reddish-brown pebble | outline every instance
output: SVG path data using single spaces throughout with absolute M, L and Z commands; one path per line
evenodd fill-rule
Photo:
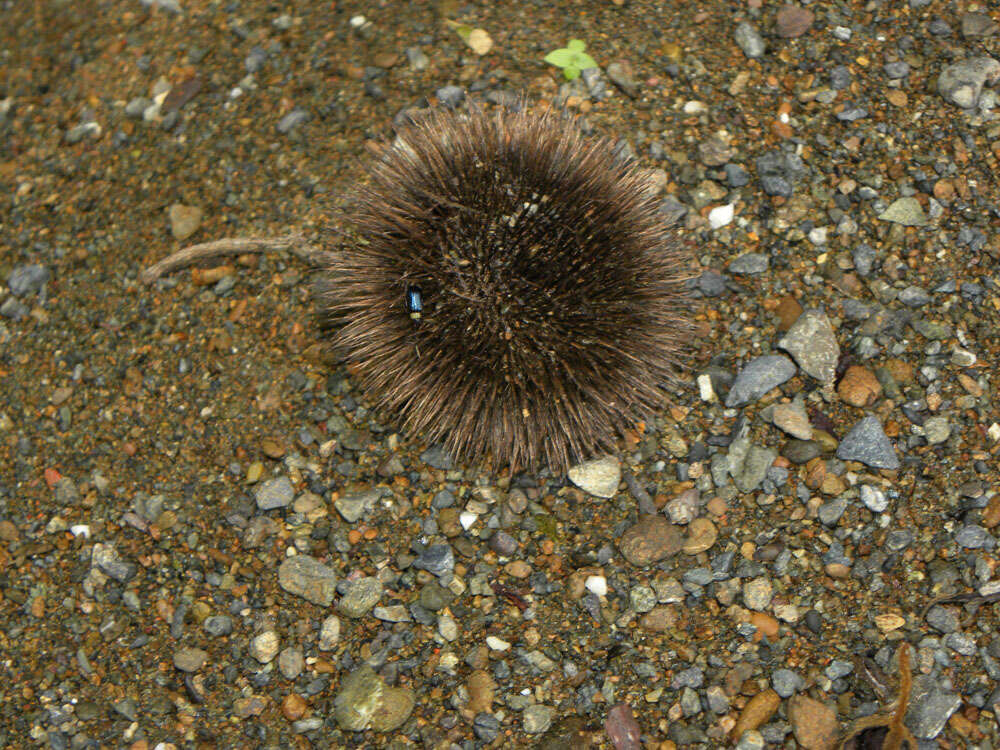
M 738 739 L 746 730 L 755 729 L 767 722 L 777 710 L 781 701 L 780 696 L 772 689 L 767 689 L 757 694 L 750 699 L 744 708 L 732 731 L 732 736 Z
M 831 750 L 835 746 L 838 730 L 837 716 L 833 708 L 824 703 L 804 695 L 796 695 L 790 699 L 788 707 L 788 717 L 799 745 L 806 750 Z

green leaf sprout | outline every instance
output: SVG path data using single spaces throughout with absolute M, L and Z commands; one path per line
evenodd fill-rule
M 544 57 L 544 61 L 562 69 L 565 80 L 573 80 L 579 76 L 581 70 L 597 67 L 596 61 L 589 55 L 584 52 L 586 45 L 581 39 L 570 39 L 565 48 L 554 50 Z

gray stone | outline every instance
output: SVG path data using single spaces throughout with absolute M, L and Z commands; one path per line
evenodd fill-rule
M 454 466 L 454 461 L 443 445 L 435 445 L 424 451 L 420 456 L 420 460 L 425 463 L 434 468 L 442 470 L 451 470 Z
M 895 62 L 884 63 L 883 69 L 887 77 L 894 80 L 906 77 L 910 71 L 910 66 L 904 61 L 893 61 Z
M 689 488 L 674 498 L 668 501 L 664 508 L 666 514 L 672 523 L 677 524 L 688 524 L 697 516 L 699 505 L 699 493 L 697 489 L 693 488 Z
M 752 360 L 740 370 L 727 397 L 725 405 L 729 407 L 741 406 L 757 400 L 769 391 L 790 379 L 796 373 L 796 367 L 788 357 L 781 355 L 765 355 Z
M 500 727 L 500 723 L 498 719 L 490 713 L 484 712 L 480 712 L 474 717 L 472 725 L 474 733 L 479 740 L 488 743 L 492 743 L 498 735 Z
M 925 305 L 931 301 L 931 297 L 925 289 L 914 285 L 910 285 L 902 290 L 899 294 L 898 298 L 900 302 L 910 307 L 919 307 Z
M 429 546 L 420 553 L 413 563 L 414 567 L 425 570 L 439 577 L 452 573 L 454 566 L 454 556 L 451 547 L 446 544 L 436 544 Z
M 923 227 L 929 222 L 919 201 L 915 197 L 909 196 L 897 199 L 891 204 L 877 217 L 881 220 L 906 226 Z
M 138 97 L 129 101 L 124 110 L 127 117 L 135 119 L 142 119 L 146 110 L 154 103 L 146 97 Z
M 183 12 L 182 8 L 178 1 L 179 0 L 140 0 L 142 5 L 148 8 L 161 9 L 177 14 L 182 14 Z
M 98 138 L 102 131 L 101 127 L 95 122 L 85 122 L 70 129 L 64 135 L 65 141 L 69 144 L 74 144 L 79 142 L 85 138 Z
M 606 72 L 609 80 L 630 98 L 635 99 L 639 92 L 639 85 L 631 74 L 626 66 L 619 62 L 613 62 L 607 65 Z
M 830 663 L 823 671 L 824 675 L 831 680 L 836 680 L 849 674 L 854 670 L 854 666 L 853 662 L 841 659 L 833 659 Z
M 834 330 L 824 312 L 814 309 L 808 309 L 801 313 L 789 330 L 778 342 L 778 346 L 791 354 L 800 367 L 807 373 L 821 382 L 828 383 L 833 381 L 840 351 Z
M 292 647 L 287 647 L 282 649 L 278 656 L 278 667 L 280 672 L 286 679 L 293 680 L 297 678 L 303 671 L 305 664 L 303 653 L 301 649 Z
M 133 563 L 121 560 L 113 546 L 101 543 L 96 543 L 93 548 L 92 555 L 92 566 L 98 568 L 101 572 L 120 583 L 126 583 L 134 577 L 137 571 L 137 566 Z
M 300 125 L 309 119 L 309 113 L 304 109 L 296 108 L 281 118 L 276 127 L 279 133 L 283 134 L 287 134 L 291 132 Z
M 724 170 L 729 186 L 735 188 L 743 187 L 749 183 L 750 176 L 746 169 L 741 165 L 729 163 L 724 166 Z
M 817 441 L 811 440 L 800 440 L 797 439 L 788 441 L 783 447 L 780 454 L 796 465 L 802 465 L 822 454 L 822 447 Z
M 601 101 L 611 96 L 601 72 L 600 68 L 593 67 L 581 70 L 580 75 L 580 79 L 586 87 L 587 92 L 592 99 L 596 101 Z
M 337 608 L 340 613 L 350 618 L 355 619 L 362 617 L 378 602 L 382 595 L 384 590 L 383 584 L 376 577 L 364 577 L 353 582 L 338 604 Z
M 621 468 L 618 459 L 612 456 L 608 456 L 579 464 L 569 469 L 568 477 L 573 484 L 592 495 L 603 498 L 612 498 L 617 491 L 621 476 Z
M 377 606 L 372 611 L 373 616 L 377 619 L 382 621 L 395 623 L 400 622 L 408 622 L 412 619 L 405 605 L 398 604 L 387 606 Z
M 263 66 L 267 59 L 267 52 L 262 48 L 258 46 L 253 46 L 244 61 L 244 67 L 248 73 L 253 74 L 259 71 Z
M 756 163 L 758 177 L 762 188 L 768 195 L 786 197 L 791 196 L 798 181 L 805 175 L 806 169 L 801 157 L 796 154 L 778 149 L 774 149 L 757 158 Z
M 929 625 L 939 631 L 946 634 L 958 631 L 960 627 L 960 621 L 956 610 L 952 607 L 948 607 L 939 605 L 935 605 L 929 609 L 925 618 Z
M 285 559 L 278 568 L 278 584 L 289 593 L 303 598 L 315 604 L 326 607 L 332 603 L 336 592 L 336 575 L 333 569 L 308 556 L 298 555 Z
M 932 739 L 938 736 L 949 718 L 961 706 L 962 700 L 959 695 L 938 685 L 933 676 L 927 675 L 918 675 L 914 680 L 910 707 L 907 713 L 905 723 L 918 738 Z
M 688 212 L 688 207 L 672 196 L 667 196 L 660 204 L 658 211 L 663 216 L 664 220 L 668 225 L 679 223 Z
M 998 29 L 998 25 L 988 14 L 981 12 L 967 12 L 962 15 L 960 20 L 961 26 L 961 34 L 967 39 L 978 39 L 992 36 L 996 34 Z
M 860 498 L 863 504 L 870 510 L 875 513 L 880 513 L 886 510 L 888 506 L 888 499 L 883 491 L 869 485 L 862 485 L 860 489 Z
M 763 56 L 766 50 L 766 45 L 765 41 L 756 27 L 747 22 L 742 22 L 736 28 L 734 34 L 734 39 L 747 58 L 753 59 L 757 59 Z
M 782 668 L 774 671 L 771 678 L 771 683 L 774 690 L 783 698 L 789 698 L 801 689 L 804 685 L 804 681 L 802 677 L 791 670 Z
M 891 441 L 886 435 L 878 418 L 874 416 L 864 418 L 854 425 L 838 446 L 836 456 L 841 459 L 860 462 L 870 467 L 893 470 L 899 468 L 900 462 Z
M 671 689 L 676 690 L 685 687 L 696 689 L 701 687 L 704 683 L 705 674 L 703 669 L 697 666 L 693 666 L 676 672 L 671 680 Z
M 718 685 L 710 686 L 706 691 L 706 697 L 711 711 L 716 714 L 720 715 L 728 713 L 730 708 L 729 698 L 724 689 Z
M 732 273 L 746 275 L 757 275 L 766 272 L 769 267 L 769 258 L 766 254 L 750 252 L 742 254 L 729 263 L 728 270 Z
M 256 488 L 255 493 L 256 502 L 259 509 L 264 510 L 269 510 L 281 508 L 288 506 L 294 498 L 294 489 L 288 477 L 282 476 L 265 481 Z
M 528 734 L 537 734 L 546 732 L 549 728 L 555 715 L 555 709 L 549 706 L 538 704 L 532 704 L 524 709 L 523 716 L 523 721 L 524 731 Z
M 818 518 L 822 524 L 828 527 L 836 526 L 846 510 L 847 506 L 847 498 L 840 496 L 824 503 L 818 508 L 817 513 Z
M 9 296 L 0 306 L 0 315 L 6 318 L 17 321 L 26 317 L 30 312 L 30 308 L 18 300 L 13 296 Z M 3 339 L 6 340 L 6 335 Z
M 735 484 L 740 491 L 746 493 L 754 491 L 763 481 L 777 454 L 775 450 L 756 445 L 751 445 L 739 471 L 733 475 Z
M 227 615 L 215 615 L 206 618 L 202 624 L 203 630 L 209 635 L 213 637 L 220 637 L 231 634 L 233 630 L 233 623 L 232 618 Z
M 465 98 L 465 92 L 461 87 L 453 85 L 447 85 L 436 90 L 435 94 L 442 106 L 454 108 L 461 104 Z
M 990 533 L 983 527 L 976 525 L 966 525 L 959 529 L 955 534 L 955 540 L 958 545 L 967 549 L 991 549 L 996 546 L 996 541 Z
M 427 68 L 429 63 L 429 59 L 423 51 L 418 47 L 408 47 L 405 51 L 408 63 L 411 69 L 415 71 L 421 71 Z
M 45 266 L 38 264 L 16 266 L 11 272 L 7 280 L 9 288 L 15 297 L 21 297 L 31 294 L 37 294 L 48 280 L 51 275 Z
M 960 107 L 968 109 L 974 108 L 978 103 L 984 86 L 993 84 L 1000 80 L 1000 63 L 986 55 L 969 58 L 949 65 L 943 69 L 938 79 L 938 91 L 943 98 Z
M 174 653 L 173 660 L 174 667 L 180 671 L 190 673 L 195 672 L 201 668 L 206 662 L 208 658 L 208 653 L 202 649 L 191 647 L 186 647 L 180 649 Z
M 378 490 L 369 490 L 364 492 L 347 494 L 339 497 L 334 501 L 334 506 L 345 520 L 350 523 L 355 523 L 374 508 L 381 494 Z
M 843 122 L 854 122 L 868 116 L 868 111 L 865 107 L 853 104 L 847 104 L 841 111 L 836 114 L 837 119 Z

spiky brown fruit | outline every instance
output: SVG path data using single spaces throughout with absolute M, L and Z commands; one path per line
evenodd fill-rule
M 544 460 L 555 472 L 613 446 L 616 434 L 633 424 L 640 411 L 656 411 L 664 405 L 662 387 L 675 373 L 688 332 L 684 288 L 686 258 L 660 212 L 646 176 L 616 156 L 609 140 L 585 138 L 574 123 L 551 111 L 535 114 L 503 110 L 490 114 L 437 112 L 400 129 L 396 141 L 372 166 L 370 178 L 343 217 L 353 230 L 326 269 L 322 304 L 333 325 L 334 340 L 364 391 L 382 407 L 403 417 L 407 429 L 444 442 L 452 455 L 476 460 L 491 454 L 495 463 L 536 469 Z

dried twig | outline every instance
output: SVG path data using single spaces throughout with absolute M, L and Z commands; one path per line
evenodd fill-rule
M 912 675 L 910 663 L 910 646 L 904 642 L 899 645 L 898 656 L 899 688 L 896 702 L 889 707 L 889 711 L 862 718 L 854 722 L 846 736 L 838 746 L 838 750 L 843 750 L 847 742 L 865 730 L 885 726 L 888 730 L 882 742 L 882 750 L 902 750 L 905 742 L 908 750 L 915 750 L 918 746 L 916 739 L 905 725 L 904 720 L 910 701 L 912 689 Z
M 236 255 L 287 250 L 310 265 L 319 265 L 327 259 L 328 254 L 308 244 L 302 234 L 291 234 L 283 236 L 266 238 L 228 238 L 190 246 L 175 253 L 144 270 L 140 275 L 142 283 L 151 284 L 162 276 L 202 260 L 225 255 Z

